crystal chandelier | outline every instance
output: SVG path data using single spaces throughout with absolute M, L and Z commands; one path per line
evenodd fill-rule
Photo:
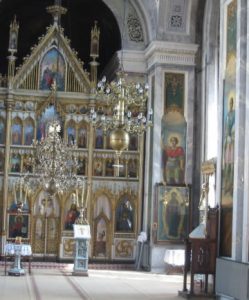
M 63 142 L 59 134 L 60 132 L 60 123 L 56 120 L 52 120 L 48 125 L 47 136 L 39 142 L 35 140 L 33 144 L 34 148 L 34 173 L 39 176 L 40 183 L 44 189 L 51 195 L 55 194 L 57 192 L 63 192 L 77 185 L 80 178 L 76 175 L 78 164 L 77 159 L 74 154 L 76 147 L 75 143 L 68 145 Z
M 110 144 L 112 149 L 116 151 L 117 155 L 121 154 L 123 150 L 127 149 L 129 144 L 129 134 L 135 134 L 140 135 L 147 130 L 148 127 L 152 126 L 152 118 L 153 112 L 151 108 L 148 111 L 147 116 L 146 116 L 148 96 L 148 83 L 144 84 L 132 82 L 128 82 L 126 77 L 127 75 L 123 72 L 117 72 L 117 80 L 109 83 L 106 81 L 106 77 L 103 77 L 101 81 L 98 82 L 96 92 L 96 98 L 99 99 L 104 100 L 107 110 L 107 111 L 99 115 L 92 107 L 90 111 L 90 120 L 95 127 L 101 127 L 105 133 L 110 130 Z
M 17 187 L 20 191 L 25 190 L 25 200 L 26 198 L 26 194 L 30 192 L 34 187 L 40 187 L 52 197 L 56 194 L 62 194 L 65 192 L 71 192 L 76 191 L 76 196 L 77 206 L 86 207 L 87 203 L 87 199 L 85 197 L 85 192 L 86 178 L 77 175 L 78 163 L 78 158 L 75 151 L 77 148 L 76 141 L 72 142 L 69 144 L 65 143 L 60 136 L 61 126 L 55 115 L 53 118 L 47 125 L 46 130 L 46 136 L 39 141 L 35 140 L 33 142 L 33 156 L 30 157 L 30 163 L 33 167 L 33 172 L 31 173 L 24 174 L 17 183 Z M 54 105 L 56 110 L 56 81 L 51 85 L 50 105 Z M 79 192 L 81 195 L 81 199 L 79 202 Z M 88 190 L 87 192 L 87 198 L 88 196 Z

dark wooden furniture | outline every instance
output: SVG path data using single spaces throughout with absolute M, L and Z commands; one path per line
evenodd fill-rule
M 196 295 L 194 288 L 194 278 L 195 274 L 201 274 L 205 275 L 204 292 L 201 292 L 205 295 L 210 295 L 208 291 L 208 276 L 211 275 L 213 276 L 213 290 L 211 296 L 215 294 L 215 274 L 216 268 L 217 246 L 217 240 L 218 218 L 218 208 L 209 208 L 207 216 L 206 233 L 206 238 L 188 238 L 185 242 L 185 261 L 184 272 L 183 291 L 178 293 L 183 296 L 191 295 L 190 296 Z M 187 275 L 190 270 L 190 291 L 188 291 L 187 286 Z

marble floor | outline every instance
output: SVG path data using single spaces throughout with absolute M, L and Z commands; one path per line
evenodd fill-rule
M 56 300 L 70 299 L 97 300 L 153 300 L 168 299 L 175 300 L 184 298 L 178 297 L 178 290 L 182 290 L 182 275 L 173 275 L 157 274 L 149 272 L 144 272 L 128 270 L 105 270 L 89 269 L 89 277 L 72 276 L 73 264 L 65 264 L 60 269 L 52 266 L 43 268 L 41 263 L 40 267 L 32 268 L 31 275 L 26 268 L 25 275 L 19 276 L 13 276 L 5 275 L 3 265 L 0 266 L 0 299 L 3 300 Z

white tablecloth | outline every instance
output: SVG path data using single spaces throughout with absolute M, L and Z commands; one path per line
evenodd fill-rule
M 165 263 L 176 266 L 183 266 L 185 262 L 185 250 L 177 249 L 170 249 L 165 251 L 164 260 Z
M 10 255 L 21 254 L 23 256 L 28 256 L 32 255 L 32 252 L 31 245 L 27 244 L 20 244 L 8 243 L 7 245 L 6 243 L 4 249 L 5 255 Z

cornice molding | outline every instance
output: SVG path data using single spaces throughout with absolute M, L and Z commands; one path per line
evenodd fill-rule
M 145 56 L 147 63 L 147 69 L 150 69 L 153 65 L 158 64 L 164 64 L 188 66 L 195 66 L 196 62 L 195 61 L 196 54 L 199 46 L 196 44 L 179 43 L 171 42 L 153 41 L 145 50 Z

